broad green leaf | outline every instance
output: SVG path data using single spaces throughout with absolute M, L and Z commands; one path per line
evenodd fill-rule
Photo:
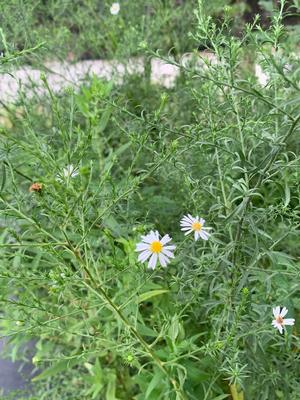
M 148 327 L 139 323 L 137 325 L 138 331 L 141 335 L 146 336 L 153 337 L 157 337 L 158 335 L 155 331 Z
M 172 318 L 172 321 L 170 327 L 168 331 L 168 333 L 172 341 L 173 341 L 174 343 L 177 338 L 179 331 L 179 326 L 178 317 L 176 316 Z

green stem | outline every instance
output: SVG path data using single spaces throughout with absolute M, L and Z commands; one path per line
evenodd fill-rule
M 300 120 L 300 115 L 293 120 L 292 125 L 287 133 L 280 142 L 282 142 L 277 148 L 272 154 L 269 160 L 266 165 L 261 172 L 256 185 L 253 191 L 258 190 L 262 183 L 267 172 L 271 167 L 273 163 L 276 159 L 282 147 L 290 137 L 293 133 L 297 125 Z M 238 226 L 233 252 L 233 262 L 235 262 L 236 249 L 241 237 L 242 228 L 244 221 L 247 209 L 249 205 L 251 197 L 247 195 L 244 199 L 244 204 L 241 217 L 240 222 Z
M 151 359 L 152 359 L 161 371 L 166 375 L 173 387 L 175 391 L 179 396 L 179 400 L 185 400 L 187 399 L 183 391 L 176 380 L 169 373 L 164 364 L 161 360 L 155 353 L 148 344 L 134 327 L 130 323 L 119 308 L 106 293 L 102 287 L 96 283 L 94 279 L 90 273 L 88 268 L 86 264 L 76 250 L 72 249 L 73 253 L 83 268 L 92 283 L 93 283 L 94 287 L 90 286 L 87 282 L 83 281 L 84 285 L 90 290 L 98 296 L 101 300 L 105 300 L 109 307 L 117 316 L 129 330 L 142 346 Z
M 233 400 L 244 400 L 244 395 L 243 391 L 238 391 L 237 385 L 236 384 L 232 384 L 231 386 L 230 384 L 230 389 Z

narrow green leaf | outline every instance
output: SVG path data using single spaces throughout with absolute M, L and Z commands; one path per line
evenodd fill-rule
M 138 303 L 145 301 L 153 297 L 158 296 L 165 293 L 166 293 L 170 291 L 167 289 L 158 289 L 156 290 L 152 290 L 141 294 L 138 298 Z
M 285 184 L 285 199 L 284 206 L 285 208 L 289 205 L 290 201 L 290 189 L 287 182 Z
M 2 169 L 2 179 L 0 191 L 1 193 L 3 189 L 4 189 L 6 181 L 6 170 L 5 165 L 3 162 Z
M 72 359 L 62 360 L 50 367 L 45 370 L 40 374 L 36 376 L 32 379 L 33 382 L 48 378 L 56 375 L 59 373 L 71 368 L 76 365 L 80 362 L 80 358 L 74 358 Z
M 222 400 L 226 398 L 228 398 L 231 396 L 228 394 L 222 394 L 218 396 L 213 398 L 212 400 Z
M 104 131 L 107 126 L 108 123 L 110 119 L 112 113 L 112 109 L 111 107 L 107 107 L 104 111 L 101 117 L 99 124 L 99 131 L 102 132 Z
M 115 395 L 116 387 L 116 378 L 115 374 L 109 374 L 108 379 L 108 384 L 106 394 L 106 400 L 117 400 Z
M 163 378 L 161 373 L 159 372 L 161 371 L 157 371 L 153 378 L 152 379 L 148 387 L 145 395 L 145 399 L 149 398 L 152 392 L 157 386 L 162 379 Z

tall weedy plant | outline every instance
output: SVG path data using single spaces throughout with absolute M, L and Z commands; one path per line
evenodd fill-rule
M 36 340 L 35 362 L 38 371 L 34 381 L 32 399 L 147 399 L 259 400 L 297 399 L 300 393 L 297 318 L 299 311 L 299 250 L 296 244 L 299 228 L 299 78 L 298 55 L 285 52 L 287 35 L 282 24 L 284 4 L 283 0 L 269 30 L 262 30 L 257 19 L 240 38 L 231 36 L 229 17 L 217 25 L 203 10 L 200 1 L 196 14 L 196 24 L 192 37 L 196 45 L 204 39 L 212 47 L 213 61 L 194 53 L 189 62 L 166 58 L 151 51 L 143 41 L 143 51 L 150 57 L 155 55 L 179 67 L 182 72 L 174 87 L 163 91 L 140 76 L 126 77 L 121 87 L 94 78 L 78 91 L 70 89 L 56 96 L 42 78 L 49 95 L 38 101 L 22 97 L 18 109 L 10 107 L 12 128 L 1 128 L 1 265 L 1 332 L 9 337 L 16 355 L 21 344 L 31 338 Z M 262 86 L 255 76 L 253 62 L 261 64 L 267 81 Z

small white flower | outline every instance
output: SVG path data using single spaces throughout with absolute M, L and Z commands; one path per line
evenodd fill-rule
M 196 242 L 200 237 L 204 240 L 208 240 L 210 233 L 206 230 L 212 228 L 204 227 L 205 221 L 203 218 L 199 218 L 199 216 L 193 217 L 189 214 L 188 215 L 183 217 L 180 222 L 181 228 L 182 231 L 186 231 L 185 235 L 191 234 L 190 233 L 194 232 L 194 238 Z
M 66 178 L 67 179 L 76 177 L 79 173 L 79 172 L 78 168 L 75 168 L 72 164 L 63 169 L 62 173 L 57 174 L 56 177 L 57 181 L 62 182 L 63 182 L 64 179 L 62 178 Z
M 151 231 L 147 236 L 141 236 L 142 241 L 136 245 L 136 251 L 140 253 L 138 259 L 141 263 L 146 262 L 150 256 L 150 259 L 148 264 L 148 268 L 153 269 L 155 268 L 158 261 L 159 260 L 161 266 L 165 268 L 170 261 L 170 258 L 174 258 L 173 252 L 177 246 L 171 245 L 165 245 L 172 240 L 168 234 L 162 237 L 162 239 L 158 238 L 160 237 L 158 231 Z
M 273 309 L 273 314 L 275 319 L 272 321 L 272 325 L 279 330 L 279 331 L 282 335 L 285 324 L 286 325 L 294 325 L 295 319 L 291 318 L 284 319 L 288 312 L 288 310 L 286 307 L 280 308 L 282 307 L 278 306 L 274 308 Z
M 110 13 L 113 15 L 117 15 L 119 13 L 120 9 L 120 4 L 117 2 L 116 2 L 112 4 L 110 8 Z

